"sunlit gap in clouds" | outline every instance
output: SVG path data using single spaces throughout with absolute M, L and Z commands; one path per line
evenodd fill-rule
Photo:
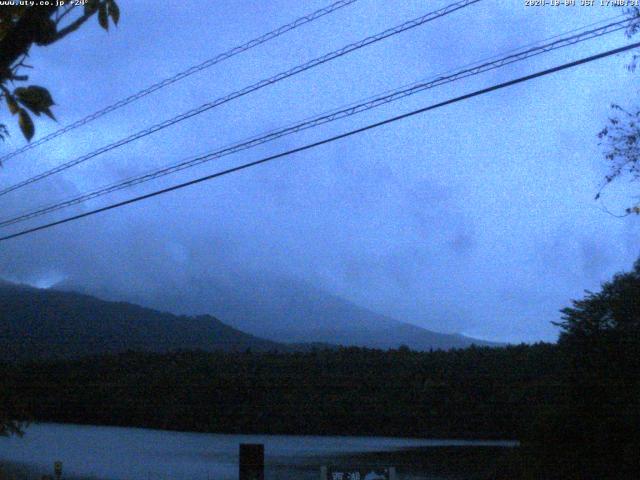
M 13 278 L 9 277 L 5 279 L 15 283 L 23 284 L 40 289 L 49 289 L 59 285 L 68 279 L 68 276 L 57 272 L 44 272 L 46 273 L 41 273 L 25 278 Z

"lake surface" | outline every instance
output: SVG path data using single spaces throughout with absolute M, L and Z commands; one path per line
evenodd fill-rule
M 373 437 L 339 437 L 260 435 L 234 435 L 175 432 L 134 428 L 104 427 L 46 423 L 31 425 L 23 438 L 0 438 L 0 463 L 18 464 L 37 475 L 52 473 L 53 461 L 63 461 L 64 476 L 117 480 L 238 480 L 238 449 L 240 443 L 261 443 L 265 445 L 266 480 L 289 479 L 318 479 L 320 465 L 347 463 L 365 457 L 367 462 L 376 463 L 377 455 L 385 464 L 406 461 L 406 451 L 418 451 L 425 447 L 513 447 L 516 442 L 438 440 Z M 399 478 L 437 478 L 426 476 L 416 476 L 415 473 Z

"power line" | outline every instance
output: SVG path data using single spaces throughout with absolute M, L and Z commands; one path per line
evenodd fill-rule
M 377 34 L 356 42 L 266 79 L 205 104 L 165 121 L 152 126 L 99 149 L 6 188 L 0 190 L 1 196 L 70 168 L 97 156 L 144 137 L 209 110 L 223 104 L 295 75 L 372 44 L 437 19 L 483 0 L 462 0 Z
M 498 90 L 597 60 L 640 47 L 640 42 L 631 44 L 567 63 L 482 89 L 397 116 L 312 143 L 254 161 L 169 187 L 93 210 L 1 237 L 0 241 L 4 241 L 46 229 L 127 205 L 210 180 L 297 153 L 304 151 L 361 133 L 436 109 L 466 100 Z
M 288 32 L 356 2 L 358 0 L 340 0 L 328 6 L 306 15 L 261 36 L 231 49 L 203 62 L 156 83 L 152 85 L 68 125 L 44 137 L 0 157 L 0 164 L 9 159 L 58 137 L 70 131 L 85 125 L 103 116 L 140 99 L 158 90 L 168 86 L 194 74 L 276 38 Z
M 435 87 L 473 76 L 542 54 L 625 29 L 630 20 L 624 20 L 586 31 L 545 44 L 522 51 L 515 49 L 516 53 L 488 62 L 476 64 L 472 67 L 456 71 L 452 74 L 438 76 L 428 81 L 418 82 L 375 97 L 306 120 L 226 147 L 214 152 L 194 157 L 166 167 L 129 178 L 84 194 L 21 214 L 15 217 L 0 221 L 1 228 L 34 218 L 136 185 L 143 183 L 216 159 L 269 142 L 282 137 L 357 114 L 407 97 Z

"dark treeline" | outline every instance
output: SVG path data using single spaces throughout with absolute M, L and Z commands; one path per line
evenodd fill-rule
M 533 412 L 541 406 L 552 409 L 557 406 L 561 393 L 558 380 L 559 356 L 554 344 L 497 348 L 472 348 L 451 351 L 415 352 L 404 348 L 388 351 L 354 348 L 297 353 L 230 353 L 180 352 L 167 354 L 129 353 L 70 361 L 33 364 L 3 368 L 12 370 L 13 390 L 19 393 L 24 408 L 35 420 L 151 427 L 155 428 L 217 432 L 366 435 L 475 438 L 520 438 L 531 421 Z

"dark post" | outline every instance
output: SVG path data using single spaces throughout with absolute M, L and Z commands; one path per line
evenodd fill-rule
M 264 444 L 240 444 L 239 451 L 239 480 L 264 480 Z
M 54 473 L 57 480 L 59 480 L 61 479 L 62 471 L 62 462 L 60 461 L 55 461 L 54 464 Z

